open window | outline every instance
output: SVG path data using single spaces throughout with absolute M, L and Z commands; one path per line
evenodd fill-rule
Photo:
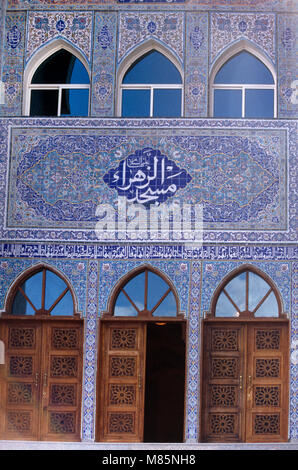
M 242 50 L 231 56 L 224 63 L 222 59 L 214 68 L 211 77 L 211 86 L 212 90 L 211 101 L 211 113 L 214 117 L 223 118 L 274 118 L 276 114 L 276 92 L 275 79 L 268 63 L 265 65 L 263 60 L 247 50 Z
M 180 72 L 174 63 L 162 53 L 156 50 L 150 50 L 134 61 L 126 70 L 120 83 L 120 108 L 122 117 L 180 117 L 182 114 L 182 80 Z
M 88 72 L 85 66 L 79 58 L 64 48 L 61 48 L 45 58 L 35 69 L 28 80 L 28 92 L 26 95 L 27 101 L 25 114 L 32 116 L 88 116 L 89 104 L 89 95 L 90 81 Z

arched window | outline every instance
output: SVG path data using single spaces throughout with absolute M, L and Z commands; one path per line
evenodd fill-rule
M 248 269 L 245 269 L 227 280 L 220 288 L 215 297 L 215 301 L 213 311 L 215 317 L 249 317 L 253 318 L 264 317 L 279 317 L 281 314 L 281 303 L 276 289 L 268 278 Z
M 126 72 L 120 85 L 121 101 L 121 113 L 122 117 L 178 117 L 182 115 L 182 80 L 180 72 L 170 60 L 157 50 L 152 50 L 142 56 L 133 63 Z
M 269 69 L 259 58 L 244 49 L 230 58 L 219 68 L 213 79 L 212 88 L 213 116 L 223 118 L 273 118 L 275 115 L 275 83 L 273 75 Z
M 36 70 L 29 84 L 29 112 L 30 116 L 87 116 L 89 107 L 89 92 L 90 82 L 88 73 L 82 62 L 72 53 L 62 48 L 51 55 L 42 62 Z
M 10 305 L 8 309 L 8 313 L 17 316 L 43 315 L 62 316 L 70 316 L 75 315 L 75 310 L 73 296 L 70 288 L 64 279 L 53 271 L 45 267 L 41 267 L 28 275 L 22 278 L 18 284 L 14 288 L 10 301 Z
M 140 271 L 123 284 L 117 292 L 113 306 L 112 313 L 115 317 L 135 317 L 139 316 L 154 317 L 177 317 L 178 311 L 177 300 L 173 290 L 168 281 L 152 270 L 146 268 L 140 272 Z

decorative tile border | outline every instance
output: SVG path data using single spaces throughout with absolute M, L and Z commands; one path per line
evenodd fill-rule
M 176 54 L 182 64 L 184 57 L 184 15 L 181 13 L 135 13 L 129 12 L 127 13 L 120 13 L 119 20 L 118 55 L 118 63 L 134 49 L 138 45 L 143 43 L 147 40 L 152 38 L 159 41 Z
M 239 40 L 244 38 L 260 47 L 272 61 L 274 64 L 276 51 L 275 44 L 275 15 L 271 14 L 262 14 L 258 13 L 254 14 L 213 13 L 211 15 L 211 63 L 230 45 Z
M 91 116 L 110 116 L 114 114 L 114 97 L 115 75 L 116 34 L 117 18 L 116 13 L 95 13 L 94 41 L 93 53 L 92 84 L 91 109 Z
M 27 33 L 26 56 L 26 63 L 36 51 L 46 44 L 51 42 L 56 39 L 61 38 L 73 45 L 82 52 L 89 64 L 91 60 L 91 39 L 93 23 L 93 14 L 90 12 L 66 12 L 59 11 L 55 12 L 29 12 L 28 17 Z

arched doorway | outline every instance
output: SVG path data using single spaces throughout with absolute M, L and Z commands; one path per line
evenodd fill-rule
M 49 266 L 39 266 L 28 271 L 15 282 L 7 299 L 6 310 L 0 320 L 0 335 L 5 347 L 5 364 L 0 367 L 0 389 L 1 395 L 0 420 L 0 439 L 76 441 L 80 439 L 81 413 L 82 359 L 83 323 L 75 309 L 74 295 L 71 287 L 61 275 Z
M 201 394 L 201 440 L 209 442 L 269 442 L 286 441 L 288 432 L 289 335 L 289 321 L 282 312 L 282 305 L 278 291 L 269 277 L 251 266 L 246 266 L 228 276 L 215 292 L 209 316 L 203 322 L 203 364 Z
M 97 440 L 120 442 L 182 442 L 184 433 L 185 346 L 185 321 L 179 313 L 179 302 L 173 287 L 167 278 L 158 271 L 148 266 L 141 268 L 125 277 L 112 296 L 109 312 L 103 315 L 100 325 L 100 340 L 98 376 Z

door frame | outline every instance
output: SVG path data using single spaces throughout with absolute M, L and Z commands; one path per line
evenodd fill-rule
M 152 318 L 143 316 L 135 317 L 115 317 L 107 315 L 99 320 L 98 335 L 98 352 L 99 352 L 97 360 L 96 395 L 96 406 L 95 429 L 95 442 L 123 442 L 121 441 L 101 441 L 100 436 L 101 436 L 100 427 L 101 421 L 100 417 L 102 405 L 102 385 L 103 381 L 102 372 L 102 358 L 101 354 L 103 345 L 102 342 L 102 335 L 103 325 L 108 324 L 122 324 L 126 323 L 128 327 L 132 324 L 144 324 L 145 327 L 149 323 L 157 323 L 161 322 L 168 323 L 178 323 L 182 324 L 184 328 L 185 350 L 184 384 L 184 399 L 183 442 L 185 442 L 186 411 L 187 397 L 187 366 L 188 362 L 187 358 L 188 344 L 188 337 L 187 332 L 188 324 L 187 319 L 180 315 L 176 317 L 160 317 Z M 142 416 L 143 421 L 141 425 L 144 433 L 144 420 L 145 398 L 145 385 L 146 370 L 145 368 L 143 383 L 144 388 L 143 393 L 144 395 L 142 411 L 143 417 Z M 146 340 L 145 343 L 144 362 L 146 368 Z M 147 332 L 145 328 L 145 339 L 147 338 Z M 133 443 L 137 441 L 129 441 Z
M 268 317 L 245 319 L 233 319 L 226 317 L 209 317 L 202 319 L 201 327 L 200 370 L 200 417 L 199 442 L 202 442 L 204 435 L 203 431 L 204 421 L 204 401 L 203 397 L 205 384 L 205 371 L 206 331 L 209 325 L 224 324 L 231 326 L 239 325 L 239 324 L 243 326 L 257 324 L 266 324 L 266 326 L 282 325 L 286 327 L 287 349 L 285 352 L 286 364 L 286 371 L 284 372 L 286 380 L 284 384 L 285 389 L 284 393 L 287 398 L 286 401 L 286 417 L 283 418 L 287 424 L 287 438 L 281 442 L 288 441 L 289 437 L 289 431 L 288 422 L 289 418 L 290 392 L 290 360 L 289 356 L 290 350 L 290 320 L 284 315 L 276 318 Z M 242 439 L 238 441 L 243 443 L 250 442 L 263 442 L 263 439 L 259 441 L 246 441 L 246 421 L 247 407 L 245 403 L 246 399 L 246 381 L 243 377 L 243 396 L 244 410 L 242 410 L 244 421 L 241 426 Z M 248 336 L 246 333 L 244 348 L 243 367 L 246 375 L 248 364 L 247 350 Z M 237 442 L 226 440 L 220 442 Z M 277 440 L 273 440 L 269 442 L 277 442 Z

